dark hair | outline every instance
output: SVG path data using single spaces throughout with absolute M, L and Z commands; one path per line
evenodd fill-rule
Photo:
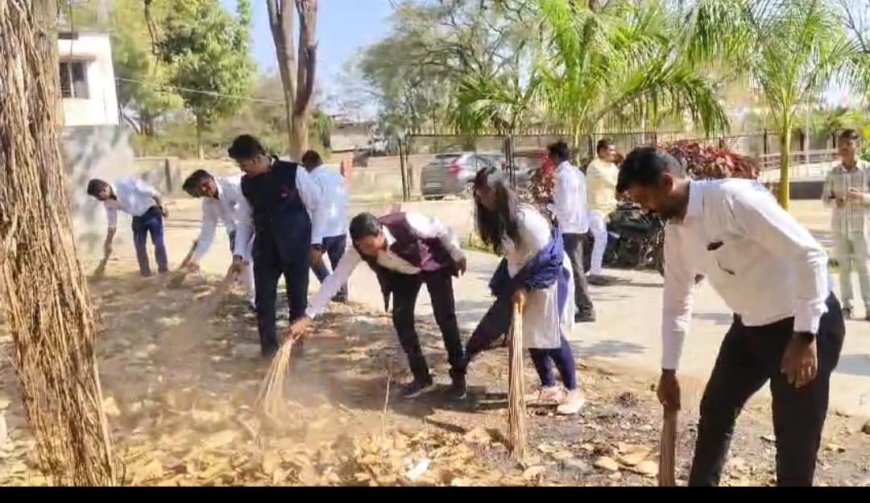
M 202 169 L 198 169 L 186 178 L 182 186 L 183 190 L 193 197 L 201 197 L 200 188 L 204 182 L 214 178 L 211 174 Z
M 612 140 L 608 138 L 602 138 L 597 142 L 596 147 L 596 153 L 600 153 L 603 150 L 607 149 L 614 144 Z
M 381 226 L 380 222 L 376 216 L 368 212 L 358 213 L 350 222 L 349 229 L 351 240 L 355 242 L 367 237 L 373 237 L 378 235 L 381 230 Z
M 655 186 L 664 174 L 669 173 L 677 176 L 681 171 L 681 167 L 677 160 L 669 154 L 657 150 L 653 147 L 638 147 L 631 151 L 624 160 L 619 171 L 616 191 L 621 194 L 632 187 L 648 187 Z
M 547 145 L 547 154 L 551 157 L 553 157 L 562 161 L 566 161 L 571 158 L 571 149 L 568 148 L 568 144 L 561 140 Z
M 841 131 L 838 136 L 838 140 L 843 141 L 861 141 L 861 136 L 857 130 L 853 129 L 846 129 Z
M 257 138 L 251 135 L 243 134 L 235 138 L 227 151 L 230 158 L 237 161 L 253 159 L 258 155 L 265 155 L 265 150 Z
M 502 241 L 505 236 L 509 237 L 517 246 L 521 244 L 518 221 L 518 200 L 516 194 L 508 187 L 508 183 L 502 171 L 496 167 L 490 166 L 478 171 L 473 182 L 473 188 L 475 195 L 475 214 L 477 230 L 483 242 L 492 247 L 493 251 L 499 254 L 503 252 Z M 481 204 L 477 196 L 477 190 L 485 187 L 494 192 L 496 208 L 494 211 L 490 211 Z
M 110 184 L 100 179 L 93 179 L 89 180 L 87 187 L 87 193 L 89 196 L 96 197 L 100 191 L 104 188 Z
M 312 150 L 308 150 L 301 156 L 301 161 L 304 166 L 314 165 L 318 165 L 322 163 L 322 159 L 318 152 Z

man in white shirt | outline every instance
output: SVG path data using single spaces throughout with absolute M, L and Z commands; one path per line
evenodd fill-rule
M 839 302 L 831 291 L 825 249 L 788 213 L 780 207 L 764 186 L 754 180 L 734 179 L 690 181 L 670 173 L 676 159 L 653 148 L 639 148 L 630 153 L 620 169 L 618 191 L 628 191 L 633 200 L 669 220 L 665 233 L 665 265 L 662 320 L 662 372 L 657 393 L 666 410 L 680 408 L 680 391 L 676 373 L 684 339 L 689 329 L 695 275 L 701 272 L 734 313 L 734 320 L 725 337 L 702 399 L 695 454 L 688 485 L 718 485 L 736 419 L 747 400 L 769 380 L 773 401 L 773 420 L 776 437 L 777 485 L 811 485 L 822 431 L 827 411 L 830 377 L 838 361 L 846 331 Z
M 870 275 L 867 268 L 868 252 L 868 207 L 870 207 L 870 196 L 867 192 L 870 187 L 870 168 L 867 163 L 858 158 L 858 150 L 860 138 L 857 131 L 850 129 L 841 132 L 838 138 L 838 150 L 841 157 L 841 163 L 833 168 L 827 175 L 823 190 L 823 204 L 832 210 L 831 226 L 834 240 L 834 253 L 839 267 L 840 293 L 842 300 L 844 314 L 848 319 L 852 314 L 853 289 L 851 277 L 853 266 L 857 274 L 861 295 L 865 309 L 865 319 L 870 321 Z
M 312 150 L 308 150 L 302 157 L 302 164 L 320 188 L 323 202 L 317 208 L 323 215 L 324 227 L 322 244 L 324 253 L 328 256 L 331 268 L 335 268 L 344 254 L 346 249 L 349 200 L 344 178 L 338 171 L 332 170 L 323 165 L 320 155 Z M 324 261 L 312 265 L 312 270 L 322 284 L 325 279 L 330 273 Z M 333 300 L 341 302 L 347 302 L 347 286 L 343 285 Z
M 612 141 L 606 138 L 598 141 L 596 148 L 596 158 L 587 166 L 586 176 L 588 196 L 589 216 L 589 227 L 594 240 L 590 261 L 589 282 L 594 285 L 601 285 L 607 283 L 603 276 L 603 260 L 608 239 L 607 226 L 611 213 L 617 208 L 616 187 L 617 179 L 619 170 L 614 162 L 616 155 L 616 150 Z
M 183 183 L 183 189 L 193 197 L 202 198 L 202 225 L 193 255 L 186 267 L 194 273 L 200 269 L 199 263 L 211 247 L 218 222 L 222 222 L 228 234 L 231 254 L 235 248 L 237 209 L 240 202 L 243 198 L 240 186 L 242 176 L 220 177 L 215 177 L 206 171 L 201 169 L 192 173 Z M 249 306 L 255 310 L 255 294 L 253 268 L 250 264 L 245 264 L 240 277 L 245 288 Z
M 327 277 L 312 300 L 303 318 L 293 323 L 290 328 L 291 337 L 299 336 L 309 328 L 314 318 L 322 313 L 329 301 L 347 281 L 360 262 L 365 261 L 377 275 L 387 309 L 391 295 L 393 299 L 392 319 L 398 338 L 408 360 L 413 379 L 402 391 L 403 398 L 412 399 L 432 389 L 434 385 L 415 327 L 415 305 L 421 286 L 425 284 L 430 295 L 435 320 L 441 332 L 448 355 L 452 384 L 447 393 L 452 399 L 463 399 L 466 393 L 466 363 L 456 315 L 452 278 L 465 272 L 466 260 L 455 233 L 437 219 L 414 213 L 394 212 L 379 218 L 369 213 L 361 213 L 351 220 L 349 230 L 353 247 L 342 257 L 333 273 Z
M 118 209 L 132 215 L 132 225 L 133 237 L 140 273 L 144 278 L 151 275 L 149 259 L 146 247 L 147 237 L 150 234 L 158 267 L 158 272 L 162 274 L 168 272 L 168 259 L 164 241 L 163 218 L 169 215 L 163 205 L 160 194 L 155 188 L 143 180 L 136 178 L 126 178 L 110 184 L 100 179 L 90 179 L 87 188 L 87 193 L 103 203 L 106 209 L 108 224 L 107 234 L 104 244 L 104 254 L 107 258 L 112 253 L 112 242 L 117 229 L 117 215 Z
M 589 295 L 584 269 L 583 253 L 585 238 L 589 230 L 586 183 L 584 174 L 570 163 L 570 152 L 567 144 L 563 140 L 548 146 L 548 157 L 557 167 L 555 173 L 552 211 L 558 221 L 558 227 L 562 234 L 564 245 L 572 266 L 574 281 L 575 322 L 595 322 L 595 316 L 593 304 Z

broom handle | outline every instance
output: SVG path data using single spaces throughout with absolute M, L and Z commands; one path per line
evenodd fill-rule
M 676 486 L 675 473 L 676 440 L 677 420 L 677 410 L 664 409 L 663 414 L 663 423 L 660 449 L 659 472 L 658 480 L 659 486 L 666 487 L 671 487 Z
M 187 254 L 182 261 L 178 269 L 179 270 L 183 270 L 192 259 L 198 244 L 198 240 L 194 240 L 193 244 Z
M 520 303 L 514 302 L 511 329 L 511 344 L 509 348 L 509 406 L 508 410 L 509 436 L 511 452 L 515 459 L 521 460 L 525 458 L 526 450 L 525 399 L 524 395 L 525 389 L 523 375 L 523 366 L 522 315 Z

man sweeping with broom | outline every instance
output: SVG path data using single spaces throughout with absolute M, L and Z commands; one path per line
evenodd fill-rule
M 278 279 L 283 275 L 288 299 L 290 318 L 295 319 L 304 316 L 306 308 L 310 263 L 321 261 L 323 226 L 318 206 L 320 198 L 319 187 L 304 168 L 296 163 L 283 161 L 268 155 L 258 140 L 251 135 L 241 135 L 234 140 L 228 151 L 229 157 L 235 160 L 244 173 L 240 186 L 244 198 L 238 203 L 233 269 L 238 273 L 253 260 L 258 328 L 262 355 L 269 359 L 280 349 L 276 331 L 276 308 Z M 301 342 L 293 346 L 293 356 L 301 356 L 302 347 Z M 253 244 L 249 254 L 249 242 L 253 234 Z
M 830 378 L 839 358 L 846 330 L 839 302 L 832 292 L 824 248 L 778 204 L 766 188 L 753 180 L 737 179 L 691 181 L 674 174 L 676 159 L 647 146 L 630 152 L 619 173 L 618 192 L 627 191 L 633 200 L 669 220 L 666 230 L 662 330 L 663 357 L 658 396 L 667 411 L 680 409 L 680 389 L 676 373 L 690 318 L 695 275 L 702 272 L 735 315 L 722 345 L 702 398 L 695 453 L 688 484 L 692 486 L 718 486 L 737 416 L 748 399 L 769 381 L 777 452 L 776 457 L 777 484 L 781 486 L 810 486 L 813 481 L 816 457 L 827 412 Z
M 437 219 L 414 213 L 394 212 L 379 218 L 369 213 L 361 213 L 351 220 L 349 230 L 353 246 L 340 260 L 333 273 L 325 279 L 303 318 L 294 322 L 290 328 L 290 338 L 297 338 L 309 328 L 313 319 L 322 312 L 330 300 L 346 282 L 359 263 L 364 260 L 377 275 L 387 308 L 391 294 L 393 299 L 392 319 L 401 345 L 408 359 L 413 379 L 402 391 L 403 398 L 411 399 L 433 389 L 434 383 L 415 328 L 415 305 L 421 286 L 425 284 L 430 294 L 435 319 L 441 331 L 451 367 L 450 374 L 453 383 L 447 392 L 450 398 L 459 399 L 464 398 L 466 391 L 463 348 L 456 316 L 452 277 L 465 272 L 466 259 L 454 232 Z
M 202 198 L 202 227 L 191 259 L 185 266 L 191 272 L 197 272 L 200 268 L 199 263 L 211 247 L 218 222 L 222 222 L 228 234 L 232 253 L 235 249 L 237 212 L 240 204 L 245 204 L 241 189 L 241 176 L 223 177 L 215 177 L 206 171 L 201 169 L 192 173 L 183 183 L 183 189 L 190 195 L 197 198 Z M 245 264 L 240 276 L 246 292 L 248 304 L 252 310 L 256 310 L 253 267 L 249 264 Z

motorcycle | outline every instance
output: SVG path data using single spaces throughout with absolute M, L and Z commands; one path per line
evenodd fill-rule
M 628 269 L 655 269 L 663 276 L 664 270 L 664 255 L 663 251 L 665 222 L 655 214 L 646 212 L 637 204 L 626 202 L 619 204 L 616 210 L 611 213 L 607 226 L 608 238 L 603 261 L 604 267 Z M 589 270 L 591 259 L 591 252 L 594 245 L 594 238 L 590 235 L 586 241 L 584 253 L 585 271 Z

